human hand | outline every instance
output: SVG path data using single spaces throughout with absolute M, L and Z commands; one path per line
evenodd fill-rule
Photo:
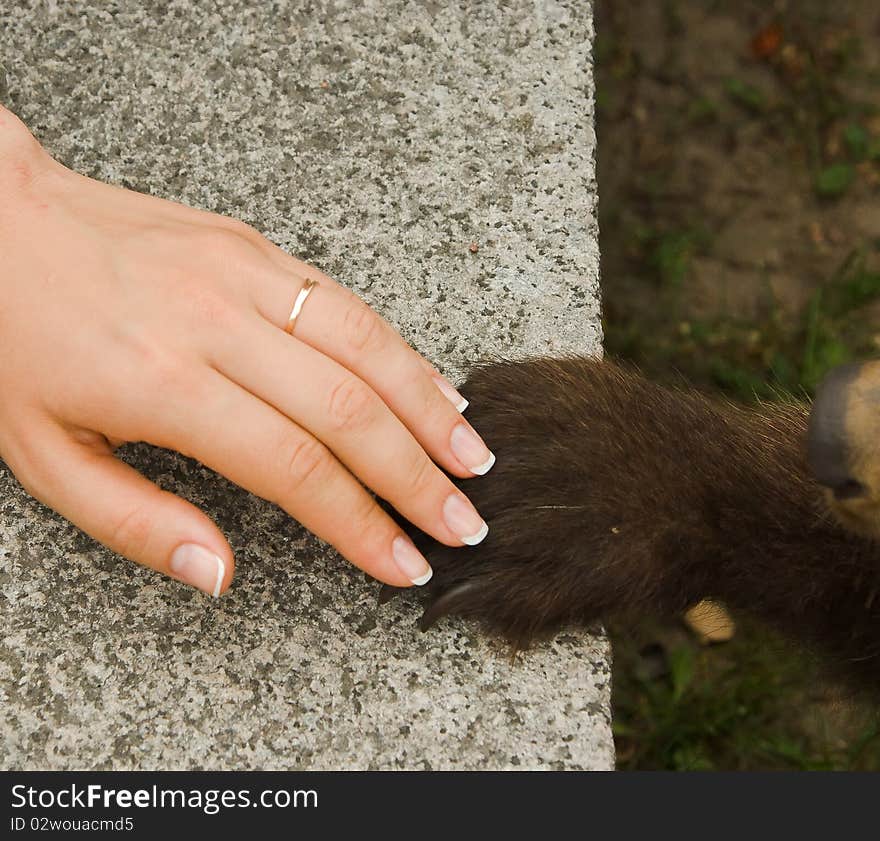
M 195 506 L 156 486 L 113 455 L 122 442 L 143 441 L 194 457 L 239 485 L 275 503 L 369 574 L 394 586 L 426 583 L 432 570 L 401 528 L 376 504 L 364 485 L 392 504 L 409 521 L 448 547 L 480 542 L 487 526 L 468 500 L 439 467 L 462 479 L 487 472 L 495 458 L 459 412 L 462 396 L 366 304 L 317 269 L 291 257 L 242 222 L 98 182 L 72 172 L 51 159 L 14 115 L 0 106 L 0 455 L 27 491 L 119 554 L 217 596 L 231 584 L 234 563 L 230 546 L 213 522 Z M 293 304 L 307 277 L 317 281 L 290 337 L 284 330 Z

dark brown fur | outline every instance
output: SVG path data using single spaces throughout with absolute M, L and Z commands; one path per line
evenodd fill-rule
M 583 357 L 495 363 L 476 368 L 461 391 L 471 404 L 467 416 L 498 457 L 489 475 L 459 482 L 489 524 L 489 536 L 477 547 L 447 548 L 418 533 L 413 536 L 434 567 L 426 624 L 446 613 L 477 616 L 520 647 L 536 635 L 568 623 L 591 623 L 617 613 L 675 615 L 708 596 L 761 617 L 795 638 L 820 645 L 852 674 L 875 682 L 880 673 L 880 544 L 846 532 L 828 513 L 820 486 L 809 475 L 804 454 L 807 407 L 775 406 L 753 411 L 714 402 L 692 392 L 665 389 L 613 364 Z

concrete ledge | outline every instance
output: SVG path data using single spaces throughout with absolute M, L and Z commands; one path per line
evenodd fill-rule
M 13 5 L 0 32 L 0 61 L 7 69 L 8 102 L 58 159 L 94 177 L 245 219 L 290 252 L 315 263 L 354 288 L 454 379 L 485 352 L 599 351 L 590 4 L 582 2 L 435 3 L 400 0 L 254 4 L 240 0 L 119 4 L 113 13 L 82 0 L 58 3 L 33 0 Z M 412 602 L 375 608 L 376 587 L 275 507 L 233 486 L 192 460 L 142 445 L 129 445 L 122 456 L 157 482 L 206 510 L 229 537 L 240 566 L 232 591 L 218 603 L 119 559 L 27 496 L 0 462 L 0 699 L 0 766 L 7 768 L 610 768 L 613 764 L 606 640 L 571 632 L 517 658 L 461 621 L 426 635 L 417 633 Z

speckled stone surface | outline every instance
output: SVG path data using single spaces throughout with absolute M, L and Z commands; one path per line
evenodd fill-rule
M 0 40 L 3 98 L 56 157 L 87 175 L 245 219 L 281 245 L 355 288 L 454 379 L 485 352 L 600 351 L 590 5 L 585 0 L 460 3 L 396 0 L 328 2 L 101 2 L 21 0 L 4 6 Z M 507 649 L 469 624 L 452 621 L 426 636 L 416 631 L 413 597 L 377 609 L 376 587 L 281 512 L 183 456 L 132 444 L 121 454 L 151 478 L 204 508 L 228 535 L 239 564 L 232 591 L 219 602 L 128 564 L 28 497 L 0 461 L 0 722 L 0 765 L 4 768 L 607 768 L 611 765 L 609 649 L 604 637 L 569 632 L 512 660 Z

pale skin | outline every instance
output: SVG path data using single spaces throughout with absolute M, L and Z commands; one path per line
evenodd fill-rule
M 30 494 L 124 557 L 216 596 L 230 587 L 235 563 L 228 541 L 205 512 L 157 486 L 115 456 L 124 442 L 143 441 L 191 456 L 237 484 L 278 505 L 368 574 L 395 587 L 426 583 L 431 567 L 365 488 L 387 500 L 416 526 L 450 547 L 477 543 L 487 530 L 478 512 L 442 471 L 464 478 L 485 474 L 495 458 L 461 414 L 465 403 L 452 386 L 365 303 L 319 270 L 289 255 L 239 221 L 91 180 L 55 162 L 10 111 L 0 108 L 0 456 Z M 307 277 L 317 281 L 290 336 L 284 330 L 293 304 Z

